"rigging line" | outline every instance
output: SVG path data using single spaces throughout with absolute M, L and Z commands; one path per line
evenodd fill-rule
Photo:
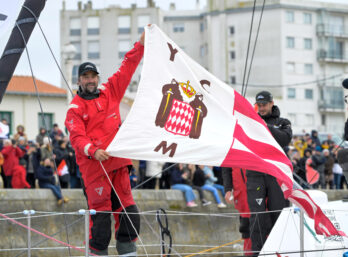
M 48 240 L 49 240 L 49 238 L 45 238 L 32 245 L 31 246 L 32 249 L 40 245 Z M 72 227 L 75 224 L 84 219 L 84 215 L 83 217 L 81 217 L 77 219 L 68 225 L 68 227 Z M 56 236 L 56 235 L 61 233 L 65 228 L 62 228 L 60 229 L 56 232 L 53 234 L 49 236 L 52 237 Z M 15 256 L 13 257 L 17 257 L 23 254 L 27 253 L 27 250 L 23 250 L 23 251 L 19 253 Z
M 84 250 L 64 242 L 47 235 L 35 229 L 29 227 L 11 218 L 6 216 L 6 215 L 0 213 L 0 216 L 4 218 L 6 218 L 11 222 L 20 226 L 35 233 L 40 235 L 53 241 L 58 243 L 69 247 L 81 252 L 85 253 L 85 251 Z M 96 256 L 95 254 L 91 253 L 89 255 Z
M 258 40 L 259 33 L 264 10 L 266 0 L 263 0 L 263 3 L 260 15 L 259 23 L 258 25 L 257 32 L 254 44 L 253 50 L 249 67 L 247 78 L 245 86 L 245 88 L 243 96 L 245 97 L 247 89 L 250 76 L 252 66 L 254 58 L 256 47 Z
M 302 82 L 285 84 L 269 84 L 271 85 L 263 84 L 248 84 L 248 86 L 253 87 L 288 87 L 297 86 L 314 84 L 320 82 L 325 82 L 325 81 L 340 77 L 341 77 L 345 74 L 342 73 L 340 74 L 333 75 L 329 77 L 323 77 L 325 78 L 310 81 L 306 81 Z M 239 86 L 243 84 L 239 83 L 236 83 L 232 85 L 237 85 Z
M 244 239 L 237 239 L 239 240 L 235 240 L 233 241 L 219 246 L 208 249 L 192 254 L 184 256 L 185 257 L 190 257 L 198 255 L 202 255 L 200 254 L 204 253 L 218 249 L 225 246 L 235 244 L 240 242 Z
M 133 189 L 131 190 L 136 189 L 143 185 L 149 181 L 154 178 L 158 175 L 177 165 L 177 163 L 175 163 L 157 173 L 148 179 L 139 184 L 133 188 L 131 188 Z
M 58 68 L 65 83 L 72 96 L 73 98 L 74 96 L 74 94 L 71 89 L 68 83 L 60 66 L 54 54 L 50 45 L 44 32 L 38 19 L 33 11 L 28 7 L 24 5 L 22 7 L 26 9 L 26 10 L 30 12 L 35 19 L 45 40 L 48 47 L 55 62 Z
M 53 153 L 53 145 L 49 136 L 46 121 L 44 115 L 43 109 L 41 101 L 39 94 L 38 88 L 36 82 L 30 57 L 29 52 L 25 38 L 22 31 L 17 22 L 16 22 L 15 26 L 16 26 L 20 33 L 25 46 L 26 53 L 30 69 L 33 81 L 35 88 L 36 93 L 39 104 L 43 123 L 45 127 L 47 135 L 48 135 L 49 144 L 51 147 Z M 68 245 L 70 245 L 68 233 L 67 229 L 66 231 L 66 234 Z M 64 215 L 63 215 L 65 227 L 67 226 L 66 216 Z M 53 162 L 55 170 L 57 170 L 57 167 L 54 159 Z M 59 179 L 57 179 L 58 181 L 58 185 L 61 192 L 61 187 Z M 71 253 L 70 248 L 68 248 L 69 256 L 71 256 Z M 65 207 L 64 201 L 63 202 L 63 211 Z
M 251 39 L 252 32 L 253 26 L 254 17 L 256 4 L 256 0 L 254 0 L 254 2 L 252 16 L 250 28 L 248 41 L 247 52 L 245 63 L 243 78 L 242 88 L 241 93 L 241 95 L 243 95 L 245 84 L 246 73 L 248 64 L 249 54 Z
M 146 254 L 147 257 L 148 255 L 148 254 L 140 236 L 132 221 L 129 216 L 126 210 L 126 209 L 123 204 L 110 178 L 101 161 L 99 161 L 100 164 L 111 186 L 120 203 L 121 206 L 124 211 L 124 212 L 136 234 Z M 87 241 L 86 244 L 88 243 Z

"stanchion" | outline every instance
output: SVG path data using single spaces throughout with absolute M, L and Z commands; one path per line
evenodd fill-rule
M 85 257 L 88 257 L 89 255 L 89 229 L 90 215 L 95 215 L 96 213 L 96 211 L 92 209 L 93 210 L 86 210 L 82 209 L 77 212 L 81 215 L 85 215 Z
M 34 215 L 35 213 L 35 211 L 33 210 L 24 210 L 23 213 L 25 215 L 27 215 L 27 227 L 28 225 L 27 234 L 27 248 L 28 246 L 27 255 L 29 257 L 31 257 L 31 215 Z

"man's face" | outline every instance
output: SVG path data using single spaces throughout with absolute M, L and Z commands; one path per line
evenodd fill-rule
M 89 93 L 93 93 L 97 90 L 99 79 L 99 75 L 92 71 L 87 71 L 87 72 L 80 76 L 78 81 L 80 86 L 81 86 L 83 92 Z
M 274 102 L 272 101 L 273 102 L 261 103 L 257 103 L 258 109 L 259 114 L 262 116 L 266 116 L 272 113 L 272 109 Z

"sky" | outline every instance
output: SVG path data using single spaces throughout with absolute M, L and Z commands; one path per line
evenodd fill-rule
M 28 45 L 28 49 L 35 77 L 56 86 L 60 86 L 61 77 L 59 71 L 39 29 L 37 25 L 30 38 Z M 42 13 L 41 13 L 39 21 L 51 47 L 60 65 L 60 42 L 59 13 L 62 7 L 63 0 L 47 0 L 45 7 Z M 132 4 L 136 3 L 138 7 L 145 7 L 147 2 L 146 0 L 93 0 L 93 8 L 102 8 L 111 5 L 119 5 L 122 7 L 128 7 Z M 196 0 L 153 0 L 161 9 L 168 9 L 171 2 L 175 2 L 177 9 L 181 10 L 196 9 Z M 31 75 L 27 57 L 25 53 L 23 53 L 14 73 L 16 75 Z M 12 29 L 8 29 L 6 33 L 0 35 L 0 55 L 2 55 Z M 76 9 L 78 0 L 66 0 L 66 5 L 67 9 Z M 318 1 L 346 3 L 348 0 L 315 0 Z M 199 0 L 201 9 L 206 5 L 207 0 Z M 0 0 L 0 12 L 1 10 L 1 6 L 10 0 Z M 83 4 L 87 2 L 87 0 L 82 0 Z M 22 4 L 24 0 L 19 0 Z

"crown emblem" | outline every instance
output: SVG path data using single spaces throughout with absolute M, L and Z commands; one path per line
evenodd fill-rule
M 179 82 L 179 84 L 181 87 L 186 96 L 190 98 L 196 94 L 196 92 L 194 88 L 189 84 L 190 82 L 188 79 L 187 83 L 181 82 Z

